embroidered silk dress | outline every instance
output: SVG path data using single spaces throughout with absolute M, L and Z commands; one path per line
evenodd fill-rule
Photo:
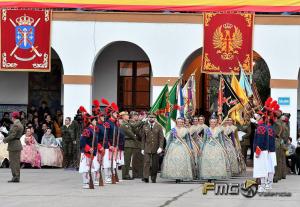
M 195 163 L 192 146 L 191 140 L 189 132 L 186 128 L 178 128 L 176 127 L 171 130 L 166 148 L 166 154 L 163 161 L 162 168 L 161 177 L 168 179 L 178 179 L 188 181 L 194 179 L 195 169 Z
M 31 164 L 32 167 L 36 167 L 39 168 L 41 167 L 41 156 L 37 148 L 37 143 L 35 139 L 32 135 L 27 137 L 26 135 L 23 135 L 21 139 L 25 140 L 24 141 L 22 148 L 23 146 L 23 148 L 21 152 L 21 160 L 20 158 L 21 163 L 26 163 Z
M 213 128 L 208 128 L 204 131 L 203 144 L 201 148 L 202 150 L 202 154 L 201 154 L 199 162 L 201 167 L 199 168 L 200 176 L 199 174 L 200 179 L 226 179 L 231 176 L 230 167 L 228 159 L 227 153 L 224 147 L 224 142 L 221 128 L 215 127 L 217 128 L 211 129 Z

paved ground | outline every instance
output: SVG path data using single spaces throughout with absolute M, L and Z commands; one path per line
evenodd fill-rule
M 292 197 L 261 197 L 257 195 L 253 198 L 246 198 L 241 195 L 234 196 L 224 195 L 215 196 L 212 191 L 205 195 L 202 194 L 202 183 L 195 182 L 175 184 L 175 182 L 160 180 L 155 184 L 150 183 L 148 184 L 143 183 L 139 180 L 129 181 L 123 181 L 115 185 L 108 185 L 104 187 L 97 187 L 95 190 L 81 189 L 81 176 L 75 171 L 67 171 L 60 169 L 22 169 L 21 183 L 11 184 L 6 181 L 11 178 L 9 169 L 0 169 L 0 207 L 68 207 L 103 206 L 108 207 L 112 206 L 117 207 L 170 207 L 184 207 L 201 206 L 205 207 L 216 206 L 229 207 L 241 206 L 245 207 L 252 206 L 261 205 L 274 207 L 279 206 L 299 206 L 300 200 L 300 176 L 291 175 L 279 183 L 274 185 L 272 192 L 292 192 Z M 230 179 L 231 182 L 242 182 L 246 178 Z

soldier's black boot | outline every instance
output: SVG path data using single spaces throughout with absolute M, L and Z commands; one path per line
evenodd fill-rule
M 145 178 L 144 177 L 143 182 L 148 183 L 149 183 L 149 178 Z
M 19 183 L 20 181 L 20 179 L 15 177 L 16 178 L 12 178 L 12 179 L 7 182 L 9 183 Z
M 152 183 L 156 183 L 156 175 L 152 175 L 151 178 Z

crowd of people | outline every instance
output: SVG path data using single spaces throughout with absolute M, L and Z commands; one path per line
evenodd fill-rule
M 13 181 L 20 181 L 18 166 L 12 160 L 20 163 L 24 166 L 39 168 L 43 166 L 51 166 L 77 169 L 82 174 L 83 188 L 90 188 L 91 179 L 94 185 L 99 185 L 103 174 L 103 182 L 107 184 L 118 182 L 118 170 L 122 169 L 122 180 L 128 180 L 139 178 L 147 184 L 150 179 L 155 184 L 159 170 L 161 178 L 174 180 L 177 182 L 197 180 L 209 180 L 227 179 L 231 177 L 244 175 L 246 171 L 246 164 L 253 159 L 253 177 L 258 179 L 261 192 L 272 188 L 272 183 L 286 178 L 286 172 L 294 173 L 299 157 L 297 150 L 292 144 L 289 135 L 289 117 L 278 110 L 266 109 L 257 112 L 250 122 L 236 125 L 229 116 L 222 123 L 214 113 L 206 123 L 204 116 L 194 116 L 189 119 L 177 118 L 175 127 L 171 129 L 168 133 L 164 133 L 163 127 L 157 120 L 156 114 L 143 112 L 125 111 L 120 112 L 116 104 L 103 101 L 106 107 L 101 109 L 99 102 L 94 102 L 91 115 L 83 107 L 79 108 L 73 120 L 69 117 L 65 117 L 65 124 L 62 123 L 62 113 L 57 113 L 53 121 L 45 102 L 37 112 L 32 106 L 26 117 L 24 113 L 15 112 L 11 114 L 12 121 L 6 112 L 1 121 L 0 136 L 0 162 L 6 158 L 10 161 L 13 174 Z M 16 136 L 17 130 L 21 131 L 20 146 L 10 150 L 11 136 Z M 19 151 L 20 155 L 13 153 L 15 157 L 5 152 L 8 144 L 8 151 Z
M 62 167 L 63 161 L 63 156 L 61 148 L 63 118 L 62 112 L 59 110 L 56 111 L 55 115 L 52 115 L 48 107 L 46 102 L 42 102 L 41 106 L 39 108 L 32 106 L 28 108 L 28 114 L 22 111 L 18 112 L 18 119 L 23 127 L 22 136 L 20 140 L 23 149 L 21 152 L 21 158 L 22 167 L 29 167 L 40 168 L 43 166 L 58 167 Z M 7 136 L 11 131 L 13 124 L 12 117 L 12 113 L 4 112 L 1 120 L 0 121 L 0 132 L 3 137 Z M 2 167 L 6 167 L 9 163 L 8 154 L 6 150 L 7 144 L 0 144 L 0 163 Z

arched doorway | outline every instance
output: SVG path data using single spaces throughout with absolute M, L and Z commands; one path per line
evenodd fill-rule
M 181 70 L 181 75 L 183 75 L 183 82 L 186 82 L 192 73 L 195 72 L 196 86 L 197 93 L 196 99 L 197 109 L 196 114 L 201 114 L 207 116 L 213 112 L 217 111 L 217 105 L 219 82 L 219 75 L 210 75 L 201 73 L 202 53 L 202 48 L 199 48 L 190 55 L 188 57 L 184 63 Z M 270 72 L 268 66 L 264 60 L 257 52 L 253 51 L 253 75 L 249 77 L 250 81 L 255 84 L 262 103 L 270 96 Z
M 63 66 L 59 56 L 53 48 L 51 48 L 51 72 L 47 73 L 39 72 L 30 72 L 28 82 L 28 105 L 31 106 L 39 107 L 42 101 L 46 101 L 50 110 L 53 115 L 55 114 L 56 110 L 62 110 L 63 96 L 62 88 L 62 84 Z
M 148 110 L 150 106 L 151 66 L 150 60 L 144 50 L 134 43 L 123 41 L 118 41 L 109 44 L 102 50 L 95 61 L 93 74 L 94 80 L 92 90 L 92 95 L 93 99 L 100 99 L 103 97 L 118 104 L 120 110 L 127 110 L 129 111 L 134 110 L 138 111 L 143 110 Z
M 208 75 L 201 73 L 202 53 L 202 48 L 199 48 L 189 55 L 187 59 L 185 61 L 181 69 L 181 73 L 183 81 L 183 85 L 186 82 L 192 73 L 195 73 L 196 87 L 197 94 L 196 95 L 196 115 L 208 115 L 210 106 L 209 103 L 209 94 L 211 91 L 209 85 L 209 75 Z
M 253 51 L 253 73 L 252 80 L 255 84 L 257 88 L 259 96 L 263 104 L 266 100 L 270 95 L 270 81 L 271 77 L 270 75 L 270 71 L 266 62 L 265 61 L 257 52 Z

